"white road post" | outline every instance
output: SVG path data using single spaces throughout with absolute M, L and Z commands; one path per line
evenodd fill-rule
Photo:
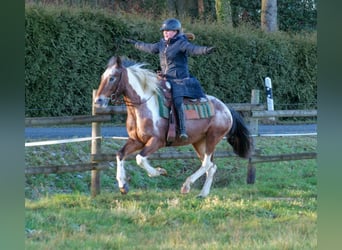
M 265 80 L 266 91 L 267 103 L 267 110 L 272 111 L 274 110 L 274 104 L 273 99 L 272 86 L 271 79 L 268 77 L 266 77 Z M 275 119 L 275 117 L 271 117 L 268 119 L 274 121 Z

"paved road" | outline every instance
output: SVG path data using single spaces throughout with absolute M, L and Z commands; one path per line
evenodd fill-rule
M 45 128 L 29 127 L 25 128 L 25 139 L 61 139 L 79 137 L 91 137 L 91 126 L 88 127 L 66 127 L 60 128 L 51 127 Z M 317 124 L 302 124 L 300 125 L 259 125 L 259 134 L 263 135 L 276 134 L 281 134 L 316 133 L 317 131 Z M 106 137 L 119 136 L 127 136 L 126 127 L 106 127 L 101 127 L 101 132 L 102 136 Z

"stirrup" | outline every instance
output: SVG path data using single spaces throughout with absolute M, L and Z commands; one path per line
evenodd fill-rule
M 188 139 L 188 135 L 185 133 L 181 133 L 180 136 L 179 136 L 182 141 L 186 141 Z

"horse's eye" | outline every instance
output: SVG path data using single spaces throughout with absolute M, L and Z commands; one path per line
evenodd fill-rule
M 109 79 L 110 82 L 113 82 L 115 79 L 114 75 L 113 77 L 112 75 Z

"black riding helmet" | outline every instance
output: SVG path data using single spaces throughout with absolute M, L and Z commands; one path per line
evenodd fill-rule
M 170 19 L 166 19 L 163 23 L 160 29 L 161 31 L 168 30 L 175 30 L 180 32 L 182 27 L 181 28 L 181 24 L 179 20 L 174 18 L 168 18 Z

